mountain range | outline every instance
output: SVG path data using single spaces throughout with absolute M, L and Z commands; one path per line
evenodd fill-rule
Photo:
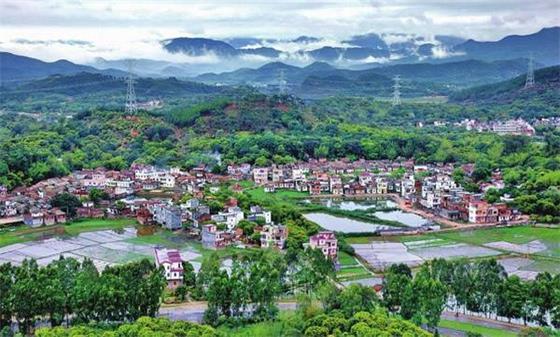
M 317 79 L 330 77 L 352 81 L 373 74 L 391 78 L 396 75 L 400 75 L 404 79 L 422 82 L 431 82 L 448 85 L 464 87 L 471 85 L 495 82 L 516 76 L 526 71 L 528 60 L 524 59 L 515 60 L 497 61 L 490 62 L 471 60 L 435 64 L 427 63 L 405 64 L 392 65 L 362 70 L 339 69 L 325 62 L 316 62 L 303 68 L 278 62 L 270 63 L 255 69 L 243 68 L 235 71 L 218 74 L 210 73 L 199 75 L 193 80 L 211 84 L 218 84 L 233 85 L 244 84 L 260 86 L 265 85 L 279 85 L 279 76 L 283 72 L 284 80 L 290 85 L 301 85 L 308 77 L 313 75 Z
M 83 72 L 104 74 L 114 76 L 126 76 L 126 73 L 120 70 L 108 68 L 108 69 L 100 70 L 90 66 L 76 64 L 66 60 L 59 60 L 55 62 L 45 62 L 37 59 L 5 52 L 0 52 L 0 85 L 5 85 L 11 83 L 16 83 L 22 81 L 45 77 L 56 74 L 63 75 L 69 75 Z
M 329 41 L 313 37 L 301 37 L 290 41 L 250 38 L 228 40 L 233 44 L 224 41 L 201 38 L 192 38 L 182 37 L 162 41 L 163 48 L 171 53 L 181 53 L 191 56 L 202 56 L 210 53 L 221 58 L 232 58 L 250 54 L 270 58 L 281 58 L 285 60 L 306 58 L 312 61 L 336 62 L 340 63 L 357 61 L 368 62 L 421 62 L 430 61 L 474 59 L 489 61 L 528 57 L 531 52 L 537 61 L 546 65 L 557 64 L 559 61 L 560 27 L 551 27 L 526 36 L 514 35 L 505 37 L 501 40 L 484 42 L 464 39 L 453 36 L 437 35 L 431 39 L 418 36 L 401 34 L 381 35 L 373 33 L 355 36 L 349 39 L 341 41 L 338 45 L 328 45 Z M 286 43 L 292 48 L 285 48 Z

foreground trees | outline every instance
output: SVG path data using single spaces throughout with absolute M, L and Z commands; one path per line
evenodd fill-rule
M 72 315 L 72 323 L 103 322 L 117 322 L 134 320 L 144 316 L 155 316 L 159 308 L 160 299 L 165 283 L 163 273 L 151 262 L 144 260 L 114 267 L 107 267 L 102 273 L 98 272 L 91 260 L 85 260 L 81 263 L 73 259 L 62 258 L 44 267 L 40 267 L 35 260 L 25 260 L 19 268 L 8 264 L 0 265 L 0 327 L 10 326 L 14 316 L 23 331 L 29 331 L 38 318 L 47 317 L 52 327 L 59 325 Z
M 36 330 L 35 337 L 59 337 L 82 336 L 94 337 L 98 336 L 107 337 L 134 337 L 157 336 L 180 337 L 217 337 L 221 335 L 211 327 L 183 321 L 173 321 L 163 318 L 140 317 L 134 322 L 114 327 L 108 326 L 79 326 L 66 329 L 61 327 L 53 328 L 43 328 Z
M 394 265 L 387 270 L 384 280 L 383 303 L 391 312 L 398 313 L 404 318 L 413 320 L 418 323 L 425 321 L 430 328 L 437 327 L 441 313 L 445 308 L 482 313 L 488 317 L 496 315 L 510 319 L 522 319 L 525 323 L 534 322 L 545 327 L 549 323 L 546 317 L 550 317 L 550 323 L 556 327 L 560 327 L 560 276 L 553 277 L 547 273 L 540 273 L 534 281 L 523 281 L 516 276 L 507 276 L 502 266 L 494 259 L 486 259 L 472 263 L 466 260 L 450 261 L 436 259 L 422 266 L 419 272 L 413 277 L 409 268 L 404 265 Z

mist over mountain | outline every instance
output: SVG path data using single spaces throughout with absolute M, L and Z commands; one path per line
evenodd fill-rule
M 339 42 L 315 36 L 301 36 L 294 39 L 261 39 L 253 37 L 234 38 L 223 40 L 181 37 L 162 41 L 161 46 L 169 58 L 160 60 L 143 58 L 133 60 L 135 74 L 142 77 L 172 77 L 222 85 L 252 85 L 258 87 L 278 85 L 280 70 L 284 72 L 285 80 L 289 86 L 299 87 L 304 83 L 326 83 L 322 79 L 330 77 L 352 82 L 365 73 L 392 77 L 397 74 L 412 81 L 421 82 L 431 82 L 461 88 L 500 81 L 520 75 L 526 71 L 528 57 L 531 52 L 537 68 L 560 63 L 560 27 L 544 28 L 536 33 L 524 36 L 514 35 L 493 42 L 467 41 L 455 36 L 439 35 L 430 38 L 408 34 L 362 34 Z M 9 53 L 0 53 L 2 84 L 44 78 L 51 75 L 73 75 L 81 72 L 98 73 L 115 76 L 125 76 L 128 69 L 128 59 L 109 60 L 98 57 L 88 65 L 80 65 L 64 60 L 49 62 Z
M 172 65 L 176 76 L 189 77 L 209 72 L 218 73 L 237 70 L 243 68 L 257 68 L 267 63 L 279 61 L 288 64 L 302 67 L 317 61 L 327 62 L 339 68 L 356 69 L 365 69 L 385 65 L 415 63 L 443 63 L 467 60 L 496 61 L 526 58 L 532 53 L 536 62 L 545 66 L 560 64 L 560 27 L 544 28 L 535 34 L 523 35 L 511 35 L 497 41 L 480 41 L 442 34 L 429 37 L 409 34 L 393 33 L 371 33 L 359 35 L 340 41 L 314 36 L 303 36 L 293 39 L 264 39 L 253 37 L 232 38 L 221 40 L 202 38 L 179 37 L 162 41 L 162 48 L 176 59 L 182 56 L 187 58 L 184 63 L 171 59 L 166 65 L 154 64 L 139 67 L 138 73 L 154 76 L 158 74 L 165 76 L 170 72 L 163 70 Z M 110 65 L 125 70 L 120 64 L 93 62 L 92 66 L 105 68 Z

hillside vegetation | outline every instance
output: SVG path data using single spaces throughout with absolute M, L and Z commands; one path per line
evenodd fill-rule
M 541 69 L 535 71 L 535 85 L 531 88 L 525 88 L 526 74 L 521 75 L 512 79 L 497 83 L 474 87 L 460 91 L 451 95 L 450 99 L 455 102 L 467 103 L 490 104 L 506 104 L 516 102 L 526 102 L 536 100 L 546 105 L 552 105 L 556 107 L 560 107 L 560 66 L 554 66 Z

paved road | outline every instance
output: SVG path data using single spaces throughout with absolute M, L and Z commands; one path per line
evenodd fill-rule
M 468 315 L 460 314 L 456 317 L 454 312 L 443 312 L 441 318 L 443 319 L 474 324 L 490 328 L 498 329 L 504 331 L 510 331 L 515 333 L 519 333 L 523 327 L 520 325 L 496 320 L 477 316 Z
M 207 308 L 206 302 L 191 302 L 183 304 L 177 305 L 172 305 L 162 306 L 159 311 L 159 317 L 166 317 L 172 320 L 185 320 L 198 323 L 202 322 L 204 313 Z M 279 302 L 278 306 L 280 310 L 295 310 L 297 304 L 294 302 Z

